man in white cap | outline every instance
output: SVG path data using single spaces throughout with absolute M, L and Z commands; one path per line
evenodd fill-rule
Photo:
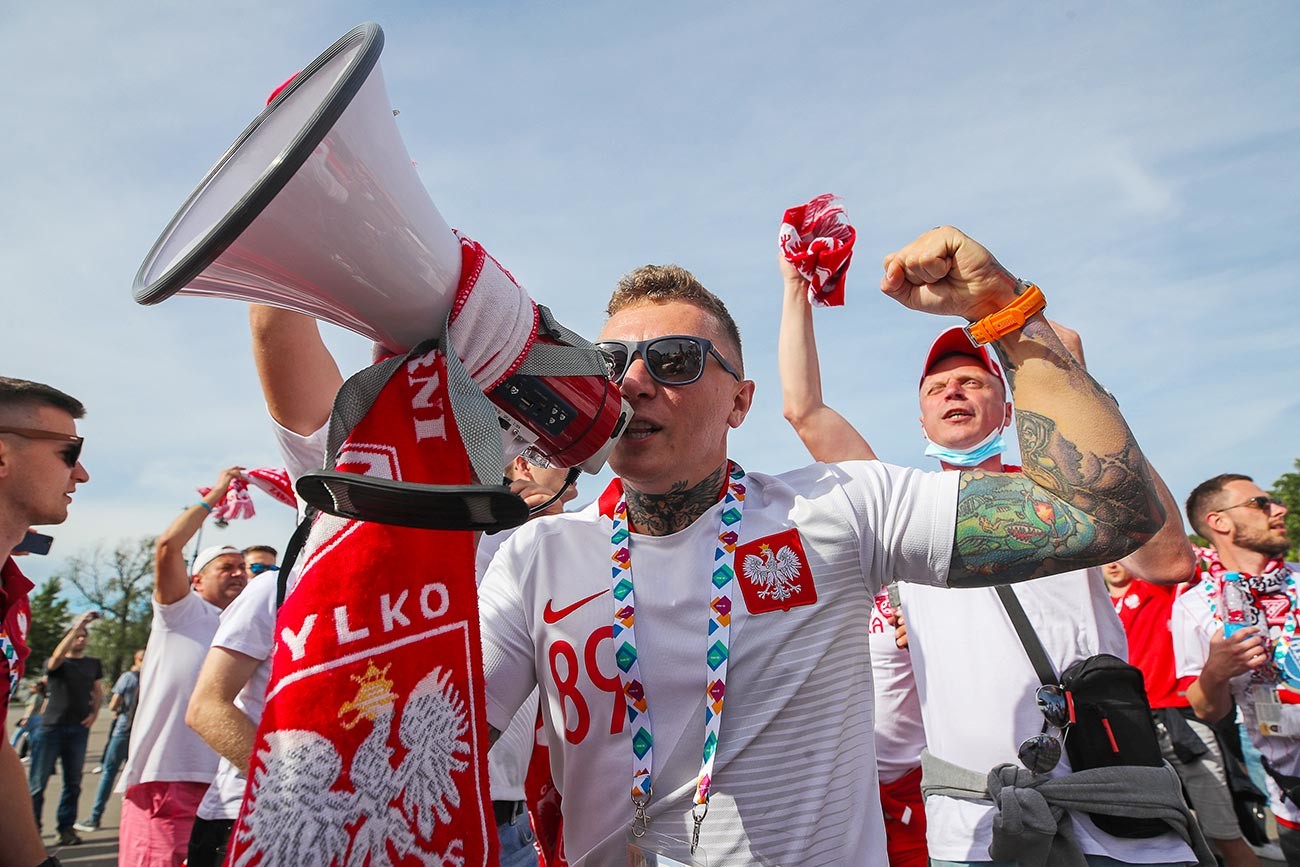
M 211 546 L 201 551 L 188 571 L 182 551 L 215 505 L 225 497 L 230 484 L 243 468 L 233 467 L 223 470 L 211 490 L 182 513 L 161 535 L 156 544 L 152 626 L 144 663 L 127 764 L 120 787 L 126 792 L 122 803 L 119 862 L 124 865 L 179 865 L 184 857 L 197 806 L 216 773 L 218 757 L 185 723 L 186 707 L 223 610 L 240 595 L 249 579 L 242 551 L 232 546 Z

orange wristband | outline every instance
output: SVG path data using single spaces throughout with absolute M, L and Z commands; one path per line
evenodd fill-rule
M 981 346 L 992 342 L 1023 327 L 1028 318 L 1046 308 L 1046 301 L 1042 292 L 1036 285 L 1020 280 L 1019 285 L 1024 288 L 1023 292 L 1012 302 L 1002 309 L 966 326 L 964 330 L 974 345 Z

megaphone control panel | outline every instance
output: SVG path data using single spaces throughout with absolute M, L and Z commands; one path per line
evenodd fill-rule
M 507 403 L 518 412 L 513 414 L 530 424 L 534 431 L 556 437 L 563 433 L 578 415 L 576 409 L 562 398 L 540 378 L 531 376 L 512 375 L 493 391 L 492 396 L 497 403 Z

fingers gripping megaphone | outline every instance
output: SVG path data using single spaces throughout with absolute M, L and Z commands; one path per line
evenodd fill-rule
M 549 464 L 599 472 L 631 415 L 593 346 L 560 326 L 480 246 L 450 230 L 421 183 L 395 124 L 378 61 L 384 37 L 377 24 L 364 24 L 344 36 L 280 90 L 203 179 L 162 233 L 136 275 L 134 297 L 140 304 L 155 304 L 176 294 L 223 297 L 295 310 L 350 329 L 400 355 L 432 338 L 452 347 L 477 386 L 490 400 L 510 453 L 528 449 Z M 493 473 L 476 462 L 481 482 Z

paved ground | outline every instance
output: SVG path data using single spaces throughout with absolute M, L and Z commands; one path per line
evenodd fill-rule
M 58 855 L 63 864 L 85 867 L 110 867 L 118 864 L 118 830 L 121 795 L 111 795 L 98 832 L 92 833 L 77 832 L 84 842 L 78 846 L 56 847 L 55 813 L 62 788 L 62 779 L 57 767 L 56 772 L 51 778 L 46 792 L 42 826 L 45 832 L 45 840 L 50 852 Z M 101 776 L 90 772 L 97 764 L 107 741 L 111 715 L 105 712 L 100 714 L 91 732 L 87 757 L 83 774 L 82 787 L 77 813 L 78 820 L 88 816 Z M 1282 861 L 1261 860 L 1262 867 L 1286 867 Z M 11 705 L 9 717 L 12 721 L 21 711 L 21 705 Z
M 82 865 L 86 867 L 109 867 L 118 863 L 118 831 L 121 795 L 111 795 L 101 822 L 101 830 L 94 833 L 77 832 L 84 842 L 77 846 L 59 847 L 55 845 L 57 839 L 55 813 L 62 790 L 61 770 L 57 767 L 47 786 L 41 827 L 45 833 L 44 838 L 50 852 L 56 854 L 65 865 Z M 98 764 L 108 738 L 111 714 L 102 711 L 91 731 L 77 814 L 78 820 L 88 817 L 101 777 L 90 772 Z M 12 705 L 9 716 L 12 721 L 21 710 L 20 706 Z

